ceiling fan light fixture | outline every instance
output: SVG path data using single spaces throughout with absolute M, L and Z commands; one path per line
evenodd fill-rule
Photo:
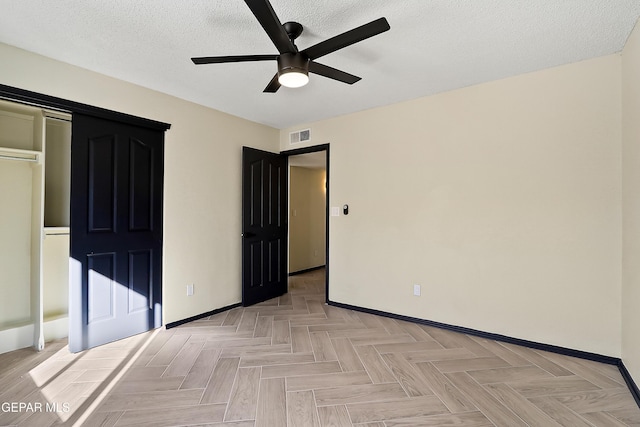
M 293 88 L 301 87 L 307 84 L 309 80 L 308 74 L 309 64 L 309 59 L 298 53 L 283 53 L 278 58 L 278 82 L 283 86 Z
M 286 87 L 293 88 L 298 88 L 303 86 L 307 84 L 309 80 L 308 75 L 300 71 L 292 70 L 287 70 L 279 74 L 278 80 L 281 85 Z

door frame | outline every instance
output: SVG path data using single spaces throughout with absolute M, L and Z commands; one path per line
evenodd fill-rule
M 166 131 L 170 129 L 171 124 L 161 122 L 124 113 L 73 101 L 10 86 L 0 84 L 0 99 L 27 104 L 38 107 L 42 107 L 67 113 L 80 113 L 92 116 L 156 130 Z
M 326 175 L 326 187 L 325 220 L 325 245 L 325 303 L 330 303 L 329 292 L 329 265 L 330 261 L 329 256 L 329 242 L 330 206 L 329 207 L 330 194 L 330 143 L 282 151 L 279 153 L 287 157 L 287 169 L 289 166 L 289 157 L 292 156 L 317 152 L 325 151 L 326 161 L 325 169 Z M 290 210 L 289 199 L 290 177 L 287 178 L 287 209 Z M 287 240 L 289 240 L 289 233 L 287 233 Z

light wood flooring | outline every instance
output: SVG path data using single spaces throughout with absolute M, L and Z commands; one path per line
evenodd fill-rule
M 74 355 L 68 352 L 65 341 L 50 343 L 41 354 L 27 349 L 0 355 L 0 404 L 6 405 L 0 413 L 0 425 L 43 426 L 56 425 L 115 426 L 143 425 L 148 426 L 328 426 L 478 426 L 640 426 L 640 411 L 616 367 L 451 332 L 429 327 L 324 305 L 324 271 L 317 271 L 290 278 L 290 293 L 250 308 L 238 308 L 168 330 L 161 329 Z M 5 403 L 31 403 L 33 408 L 13 411 Z

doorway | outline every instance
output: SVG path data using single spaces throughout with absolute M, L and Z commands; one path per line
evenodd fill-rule
M 242 174 L 242 306 L 248 306 L 277 297 L 287 292 L 287 283 L 290 270 L 289 247 L 289 159 L 294 159 L 294 167 L 305 161 L 310 161 L 312 157 L 301 157 L 308 153 L 318 153 L 317 159 L 324 158 L 324 244 L 316 245 L 310 250 L 311 257 L 316 263 L 324 257 L 325 281 L 325 301 L 329 302 L 329 236 L 328 215 L 329 185 L 329 144 L 275 153 L 264 151 L 249 147 L 243 147 Z M 322 199 L 318 204 L 322 207 Z M 293 156 L 300 156 L 297 160 Z M 317 220 L 313 223 L 317 226 Z
M 288 158 L 289 177 L 288 188 L 289 207 L 288 218 L 289 229 L 288 236 L 288 271 L 290 276 L 324 269 L 325 277 L 325 302 L 329 302 L 329 144 L 281 152 Z
M 326 253 L 326 166 L 325 151 L 289 156 L 289 208 L 288 271 L 290 276 L 307 272 L 325 267 Z

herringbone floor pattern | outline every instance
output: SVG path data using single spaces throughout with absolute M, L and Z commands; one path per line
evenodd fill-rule
M 0 424 L 43 426 L 74 423 L 92 426 L 170 426 L 197 425 L 246 427 L 251 426 L 460 426 L 640 426 L 640 412 L 616 367 L 511 345 L 424 326 L 324 305 L 324 271 L 318 271 L 290 278 L 290 293 L 253 307 L 238 308 L 169 330 L 161 330 L 72 356 L 59 344 L 49 351 L 49 356 L 38 354 L 42 361 L 12 362 L 21 368 L 0 370 L 0 401 L 34 401 L 66 403 L 92 415 L 83 420 L 77 411 L 0 413 Z M 26 357 L 27 353 L 16 353 L 13 359 L 3 355 L 0 362 Z M 17 375 L 28 368 L 30 375 Z

